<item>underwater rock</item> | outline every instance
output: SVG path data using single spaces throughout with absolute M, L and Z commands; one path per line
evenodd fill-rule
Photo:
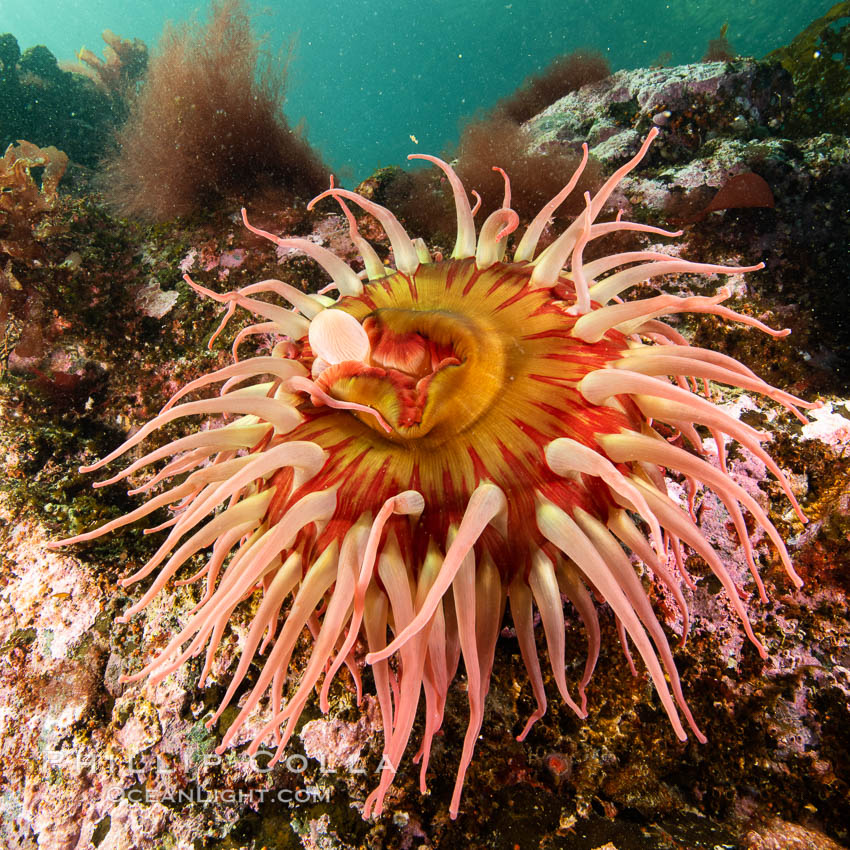
M 721 62 L 703 63 L 665 68 L 622 70 L 605 79 L 568 94 L 528 122 L 537 146 L 575 145 L 587 140 L 592 154 L 610 167 L 626 160 L 638 139 L 654 124 L 665 130 L 653 158 L 674 162 L 686 160 L 707 141 L 718 136 L 768 135 L 770 123 L 782 115 L 783 102 L 792 92 L 791 76 L 777 64 L 762 63 L 755 60 L 737 60 L 732 63 Z
M 835 5 L 823 16 L 812 23 L 788 45 L 772 52 L 766 59 L 777 61 L 791 74 L 794 84 L 794 96 L 791 101 L 785 123 L 786 132 L 793 137 L 833 133 L 845 135 L 850 124 L 850 101 L 847 96 L 850 85 L 850 2 L 844 0 Z
M 655 69 L 624 70 L 562 98 L 526 124 L 541 150 L 573 149 L 586 139 L 591 153 L 612 169 L 627 160 L 636 142 L 653 124 L 664 130 L 648 167 L 628 176 L 611 201 L 613 207 L 626 205 L 626 213 L 656 223 L 685 225 L 685 255 L 708 260 L 714 256 L 764 257 L 768 268 L 747 278 L 750 298 L 783 311 L 783 322 L 794 328 L 792 359 L 803 357 L 808 372 L 813 365 L 827 385 L 838 386 L 850 373 L 850 296 L 845 273 L 850 264 L 850 220 L 844 213 L 850 200 L 850 138 L 816 128 L 811 136 L 802 135 L 792 120 L 792 104 L 806 100 L 805 91 L 797 91 L 795 78 L 774 59 L 747 59 Z M 746 203 L 713 213 L 707 208 L 718 191 L 746 172 L 762 177 L 774 199 L 774 208 L 756 208 Z
M 126 109 L 122 102 L 82 73 L 73 73 L 62 68 L 53 54 L 41 44 L 21 52 L 17 41 L 11 33 L 0 34 L 0 151 L 21 138 L 41 146 L 55 146 L 65 151 L 73 162 L 91 168 L 95 167 L 112 139 L 113 132 L 126 115 Z

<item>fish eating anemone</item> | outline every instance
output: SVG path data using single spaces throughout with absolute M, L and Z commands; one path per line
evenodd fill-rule
M 638 570 L 648 570 L 676 602 L 684 644 L 691 622 L 687 597 L 696 585 L 684 565 L 686 546 L 706 561 L 759 655 L 767 654 L 748 619 L 747 596 L 698 527 L 692 508 L 697 481 L 715 492 L 729 513 L 758 593 L 765 600 L 744 513 L 768 536 L 793 586 L 801 585 L 782 540 L 763 507 L 732 478 L 726 462 L 726 439 L 736 440 L 774 474 L 801 523 L 807 521 L 782 470 L 762 447 L 767 435 L 729 415 L 713 402 L 709 381 L 758 393 L 806 420 L 801 410 L 817 406 L 771 386 L 734 358 L 691 344 L 661 318 L 685 312 L 707 313 L 778 336 L 787 334 L 721 305 L 730 292 L 688 297 L 666 294 L 623 301 L 630 289 L 662 275 L 737 275 L 762 268 L 695 263 L 655 251 L 627 251 L 585 261 L 586 246 L 607 234 L 631 231 L 659 236 L 680 235 L 638 222 L 596 221 L 620 181 L 641 162 L 658 130 L 653 128 L 635 155 L 590 196 L 578 218 L 542 251 L 538 243 L 554 211 L 575 186 L 587 161 L 587 148 L 572 180 L 532 221 L 507 260 L 508 235 L 518 227 L 506 174 L 504 204 L 476 229 L 467 192 L 448 163 L 419 155 L 443 171 L 453 194 L 459 224 L 451 257 L 432 257 L 422 240 L 412 240 L 390 210 L 333 184 L 310 205 L 330 197 L 340 204 L 365 267 L 360 274 L 328 250 L 305 239 L 279 237 L 243 222 L 253 233 L 310 256 L 329 274 L 339 297 L 305 293 L 275 278 L 221 294 L 185 278 L 198 293 L 226 306 L 220 330 L 240 307 L 260 319 L 236 335 L 232 364 L 189 383 L 148 423 L 86 472 L 99 470 L 169 423 L 186 416 L 217 417 L 210 425 L 148 452 L 102 484 L 119 483 L 159 460 L 167 463 L 135 492 L 152 493 L 145 504 L 106 525 L 52 545 L 84 542 L 169 507 L 165 538 L 151 560 L 121 584 L 155 578 L 121 620 L 139 613 L 169 584 L 203 583 L 200 599 L 168 643 L 124 682 L 160 681 L 203 652 L 202 687 L 235 609 L 253 598 L 252 619 L 225 695 L 207 724 L 211 729 L 235 700 L 240 705 L 216 752 L 223 753 L 267 699 L 265 722 L 248 749 L 273 740 L 279 761 L 314 688 L 325 712 L 336 673 L 347 665 L 361 699 L 363 653 L 371 671 L 384 731 L 382 773 L 363 810 L 364 817 L 380 814 L 422 708 L 419 785 L 424 793 L 434 738 L 443 723 L 448 692 L 463 660 L 469 716 L 449 811 L 457 817 L 464 781 L 482 725 L 498 635 L 508 606 L 536 705 L 518 739 L 546 712 L 547 698 L 535 636 L 536 609 L 557 691 L 578 717 L 587 714 L 587 689 L 601 647 L 600 605 L 613 617 L 630 666 L 637 650 L 677 737 L 705 740 L 686 701 L 670 645 Z M 567 682 L 565 599 L 587 629 L 587 657 L 578 682 Z M 385 265 L 360 233 L 349 202 L 377 218 L 389 239 L 394 265 Z M 239 359 L 238 348 L 250 334 L 276 334 L 272 354 Z M 296 643 L 307 629 L 313 642 L 297 681 L 290 682 Z M 683 508 L 667 491 L 670 477 L 688 481 L 692 502 Z M 206 564 L 192 576 L 176 578 L 190 557 L 208 549 Z M 698 427 L 714 437 L 718 457 L 708 457 Z M 219 395 L 188 401 L 183 397 L 217 385 Z M 253 686 L 244 687 L 252 663 L 259 665 Z

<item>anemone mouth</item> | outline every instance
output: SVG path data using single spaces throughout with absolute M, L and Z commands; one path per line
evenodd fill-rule
M 346 402 L 354 402 L 376 410 L 392 429 L 385 433 L 376 419 L 361 415 L 361 420 L 393 442 L 408 444 L 418 443 L 434 448 L 466 432 L 498 401 L 506 379 L 507 352 L 518 345 L 514 329 L 495 322 L 485 313 L 477 313 L 467 305 L 437 306 L 420 302 L 414 290 L 417 280 L 397 277 L 385 281 L 399 306 L 379 306 L 364 316 L 361 323 L 369 341 L 369 353 L 362 361 L 344 361 L 321 372 L 319 383 L 329 394 Z M 453 271 L 450 263 L 428 270 L 436 273 L 438 279 Z M 391 290 L 402 290 L 403 298 Z M 347 308 L 344 299 L 339 309 Z
M 493 386 L 477 393 L 475 406 L 460 404 L 464 388 L 478 373 L 475 340 L 482 330 L 470 317 L 445 312 L 386 309 L 371 314 L 363 324 L 372 343 L 371 358 L 373 364 L 386 370 L 386 380 L 396 394 L 389 411 L 377 400 L 374 406 L 396 423 L 395 432 L 404 439 L 417 439 L 431 433 L 433 440 L 448 439 L 453 431 L 462 431 L 474 423 L 483 408 L 489 405 L 497 392 L 498 378 L 490 382 Z M 455 429 L 450 425 L 451 419 L 455 421 Z
M 366 405 L 377 410 L 392 427 L 388 439 L 405 442 L 430 436 L 432 444 L 436 445 L 471 426 L 496 397 L 501 379 L 499 366 L 499 344 L 488 346 L 496 359 L 495 370 L 485 375 L 474 343 L 482 328 L 471 317 L 440 311 L 385 309 L 370 314 L 363 323 L 372 345 L 367 364 L 342 363 L 322 377 L 322 382 L 334 396 Z M 474 399 L 467 394 L 472 383 L 476 385 Z M 366 420 L 374 429 L 379 430 L 376 422 Z
M 461 658 L 466 669 L 469 719 L 450 809 L 454 818 L 482 722 L 496 642 L 508 601 L 536 706 L 519 739 L 547 709 L 535 635 L 536 607 L 558 691 L 579 717 L 586 714 L 585 690 L 599 654 L 601 628 L 594 597 L 609 607 L 632 670 L 631 645 L 640 655 L 677 737 L 704 739 L 688 708 L 670 647 L 629 555 L 641 561 L 675 598 L 683 643 L 690 627 L 686 594 L 695 585 L 685 569 L 683 545 L 702 556 L 727 593 L 727 604 L 762 657 L 766 654 L 748 619 L 744 589 L 699 531 L 693 509 L 697 480 L 715 492 L 729 513 L 758 593 L 765 600 L 742 508 L 768 536 L 794 586 L 802 584 L 766 511 L 729 475 L 724 442 L 730 436 L 761 460 L 777 479 L 802 523 L 806 520 L 782 471 L 760 445 L 765 436 L 713 404 L 708 381 L 734 385 L 771 398 L 805 421 L 798 408 L 818 406 L 771 387 L 732 357 L 693 346 L 659 318 L 687 311 L 709 313 L 784 335 L 720 305 L 728 291 L 709 298 L 666 295 L 624 302 L 620 294 L 655 275 L 733 273 L 758 269 L 696 264 L 653 251 L 625 252 L 585 263 L 581 256 L 587 241 L 615 231 L 678 235 L 621 219 L 594 223 L 614 187 L 643 157 L 657 129 L 586 205 L 585 213 L 539 254 L 536 244 L 551 214 L 573 188 L 586 158 L 568 185 L 541 210 L 505 263 L 505 238 L 517 225 L 507 180 L 504 204 L 476 232 L 467 195 L 450 165 L 426 156 L 445 172 L 455 196 L 459 231 L 452 260 L 433 262 L 424 244 L 412 241 L 389 211 L 345 189 L 328 189 L 344 211 L 366 267 L 366 281 L 332 253 L 307 240 L 284 239 L 245 225 L 282 246 L 300 249 L 321 263 L 341 293 L 337 301 L 304 293 L 280 280 L 266 280 L 223 295 L 187 280 L 197 291 L 226 305 L 225 324 L 239 305 L 265 320 L 237 335 L 233 364 L 189 384 L 122 446 L 84 471 L 101 468 L 177 417 L 192 415 L 237 416 L 225 425 L 195 432 L 143 456 L 104 483 L 114 483 L 159 460 L 171 458 L 139 491 L 172 479 L 172 486 L 126 516 L 60 543 L 88 540 L 172 505 L 167 536 L 154 557 L 123 584 L 157 576 L 124 618 L 140 613 L 195 552 L 212 547 L 206 566 L 181 584 L 206 579 L 206 591 L 178 633 L 143 669 L 124 679 L 159 681 L 206 647 L 203 685 L 232 612 L 258 589 L 262 594 L 232 680 L 210 726 L 235 698 L 257 653 L 269 649 L 255 682 L 217 750 L 223 753 L 267 694 L 272 712 L 248 752 L 273 736 L 280 759 L 313 688 L 326 672 L 318 703 L 327 712 L 329 684 L 344 663 L 361 689 L 355 643 L 365 643 L 384 726 L 384 765 L 378 786 L 365 802 L 364 815 L 379 814 L 411 735 L 421 696 L 426 704 L 419 784 L 424 793 L 429 755 Z M 571 602 L 588 631 L 588 653 L 575 702 L 567 688 L 563 596 Z M 353 200 L 383 223 L 398 270 L 388 273 L 343 200 Z M 236 348 L 246 334 L 270 332 L 284 337 L 271 354 L 238 361 Z M 315 641 L 301 678 L 284 700 L 289 661 L 306 627 Z M 684 476 L 692 488 L 684 510 L 667 495 L 666 473 Z M 175 405 L 185 394 L 221 382 L 220 396 Z M 718 448 L 714 463 L 708 460 L 696 425 L 708 427 Z M 266 291 L 287 299 L 295 311 L 252 297 Z M 667 441 L 653 423 L 669 425 L 677 436 Z

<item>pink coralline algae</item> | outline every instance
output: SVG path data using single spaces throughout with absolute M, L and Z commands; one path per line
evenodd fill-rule
M 246 258 L 246 250 L 239 248 L 220 252 L 213 244 L 206 244 L 198 248 L 191 248 L 178 265 L 181 272 L 186 273 L 197 267 L 207 272 L 219 268 L 219 278 L 223 280 L 229 275 L 230 271 L 240 267 Z
M 373 697 L 366 695 L 361 706 L 362 715 L 354 722 L 346 722 L 339 718 L 319 719 L 305 723 L 299 734 L 306 754 L 319 762 L 323 770 L 333 771 L 342 770 L 353 772 L 363 772 L 364 768 L 361 762 L 361 752 L 381 727 L 378 705 Z
M 846 450 L 850 445 L 850 401 L 831 403 L 812 413 L 810 422 L 803 426 L 802 433 L 805 438 L 818 440 L 839 450 Z

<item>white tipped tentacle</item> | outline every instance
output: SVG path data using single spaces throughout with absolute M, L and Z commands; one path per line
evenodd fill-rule
M 622 359 L 611 363 L 610 368 L 618 370 L 622 369 L 650 376 L 668 375 L 697 377 L 756 392 L 778 403 L 790 411 L 805 424 L 809 421 L 797 408 L 815 409 L 820 407 L 821 402 L 809 402 L 772 386 L 734 359 L 722 354 L 684 345 L 666 345 L 658 347 L 643 347 L 629 351 L 624 351 Z
M 489 687 L 496 642 L 504 608 L 505 597 L 498 570 L 487 552 L 483 553 L 478 566 L 470 550 L 465 557 L 452 588 L 458 625 L 458 631 L 468 682 L 467 690 L 470 713 L 461 756 L 449 809 L 450 817 L 457 818 L 463 784 L 483 721 L 484 703 Z
M 557 282 L 558 276 L 585 228 L 596 219 L 605 203 L 620 181 L 641 162 L 645 156 L 649 146 L 658 134 L 657 128 L 652 128 L 635 156 L 614 172 L 591 200 L 585 214 L 577 218 L 564 233 L 549 246 L 534 260 L 536 277 L 533 282 L 539 287 L 552 286 Z M 537 271 L 537 266 L 542 266 L 541 272 Z M 592 233 L 586 237 L 592 238 Z
M 802 581 L 795 571 L 783 541 L 765 512 L 755 499 L 721 470 L 714 467 L 684 450 L 670 444 L 664 440 L 636 433 L 597 435 L 597 440 L 611 459 L 616 462 L 644 462 L 679 471 L 704 482 L 725 502 L 736 501 L 746 507 L 772 541 L 777 550 L 787 574 L 795 587 L 802 587 Z
M 295 375 L 306 375 L 306 369 L 298 361 L 274 356 L 258 356 L 245 361 L 237 362 L 211 373 L 202 376 L 185 385 L 173 395 L 160 411 L 162 413 L 170 409 L 182 398 L 186 395 L 209 384 L 236 379 L 241 380 L 266 374 L 273 375 L 277 378 L 284 380 Z
M 181 404 L 160 414 L 147 423 L 120 446 L 95 463 L 81 468 L 80 472 L 89 472 L 100 468 L 123 454 L 162 426 L 178 418 L 189 415 L 235 413 L 252 414 L 273 425 L 278 433 L 284 434 L 289 432 L 301 422 L 301 416 L 295 409 L 272 398 L 244 396 L 234 392 L 224 397 L 209 399 Z
M 368 241 L 360 234 L 355 217 L 348 206 L 340 196 L 336 194 L 335 199 L 340 206 L 348 222 L 350 237 L 359 250 L 365 266 L 366 274 L 370 281 L 377 280 L 386 276 L 387 270 L 374 249 Z M 334 187 L 333 178 L 331 178 L 331 188 Z
M 230 450 L 248 449 L 269 432 L 269 425 L 265 423 L 247 424 L 235 422 L 220 428 L 200 431 L 178 439 L 146 454 L 112 477 L 104 481 L 96 482 L 95 487 L 108 486 L 165 457 L 196 448 L 206 448 L 210 451 L 203 456 L 207 457 L 214 452 Z M 198 465 L 196 460 L 192 465 Z
M 487 218 L 480 231 L 475 257 L 476 261 L 476 267 L 483 270 L 503 260 L 506 248 L 506 237 L 515 230 L 519 222 L 518 214 L 510 208 L 510 183 L 509 178 L 505 171 L 497 166 L 492 169 L 501 172 L 505 182 L 505 193 L 502 207 L 495 211 Z
M 539 211 L 525 232 L 519 243 L 514 256 L 515 262 L 529 262 L 533 260 L 539 239 L 553 214 L 574 189 L 588 161 L 589 152 L 587 143 L 582 143 L 583 156 L 580 162 L 566 186 Z
M 446 176 L 452 189 L 456 208 L 457 220 L 457 231 L 455 247 L 451 255 L 453 259 L 462 259 L 474 256 L 476 251 L 476 235 L 473 217 L 474 213 L 470 206 L 465 190 L 458 176 L 448 163 L 434 156 L 422 154 L 410 154 L 407 159 L 420 159 L 430 162 L 440 168 Z
M 268 279 L 240 288 L 237 292 L 243 295 L 248 295 L 266 292 L 273 292 L 284 298 L 308 319 L 312 319 L 322 311 L 326 306 L 318 296 L 308 294 L 278 279 Z
M 777 479 L 801 522 L 807 521 L 786 477 L 771 456 L 762 449 L 760 444 L 767 436 L 743 422 L 734 418 L 703 398 L 666 381 L 634 372 L 603 369 L 586 375 L 578 385 L 579 390 L 591 403 L 598 404 L 614 394 L 629 393 L 648 419 L 658 419 L 677 427 L 699 423 L 728 435 L 736 440 L 761 460 Z M 697 447 L 702 443 L 697 439 Z
M 298 638 L 316 607 L 336 578 L 338 562 L 338 547 L 335 543 L 328 546 L 306 572 L 289 611 L 287 618 L 250 694 L 237 717 L 229 727 L 216 751 L 223 755 L 232 739 L 268 689 L 279 670 L 286 668 Z M 252 755 L 256 754 L 263 740 L 258 734 L 247 751 Z M 223 703 L 208 723 L 208 727 L 214 723 L 227 706 Z
M 545 457 L 550 468 L 559 475 L 563 476 L 576 473 L 587 474 L 602 479 L 612 491 L 625 499 L 632 509 L 642 517 L 649 525 L 653 541 L 659 557 L 663 557 L 663 546 L 661 530 L 656 518 L 635 486 L 609 461 L 597 451 L 569 438 L 558 438 L 550 443 L 545 450 Z
M 679 717 L 675 702 L 668 689 L 663 671 L 642 624 L 626 594 L 592 541 L 584 533 L 577 522 L 560 508 L 545 499 L 540 499 L 537 511 L 537 524 L 542 534 L 572 560 L 602 594 L 626 629 L 644 661 L 675 732 L 680 740 L 686 740 L 687 736 Z
M 584 712 L 575 702 L 570 695 L 565 678 L 565 625 L 561 595 L 553 563 L 540 549 L 533 554 L 528 581 L 542 621 L 553 675 L 559 691 L 565 703 L 580 717 L 584 716 Z
M 745 267 L 737 267 L 691 262 L 665 256 L 665 259 L 630 268 L 612 275 L 591 287 L 590 293 L 594 300 L 604 304 L 633 286 L 660 275 L 688 273 L 709 275 L 713 273 L 738 274 L 760 270 L 765 267 L 763 263 Z M 656 255 L 656 259 L 665 255 Z
M 342 295 L 359 295 L 363 288 L 362 283 L 351 268 L 331 251 L 306 239 L 294 238 L 282 238 L 252 225 L 248 221 L 246 209 L 242 208 L 242 215 L 243 221 L 247 229 L 256 234 L 273 242 L 281 247 L 302 251 L 313 259 L 330 275 Z
M 242 295 L 237 291 L 218 293 L 193 281 L 187 273 L 183 280 L 197 292 L 211 299 L 227 305 L 227 312 L 221 324 L 210 341 L 210 345 L 224 327 L 232 315 L 237 305 L 242 307 L 259 316 L 269 319 L 277 325 L 278 331 L 296 340 L 306 334 L 309 324 L 309 320 L 296 313 L 273 304 Z
M 698 740 L 703 744 L 708 740 L 698 727 L 685 700 L 674 659 L 664 632 L 656 617 L 649 599 L 625 553 L 613 536 L 599 520 L 579 508 L 576 512 L 576 521 L 608 566 L 614 579 L 622 589 L 644 628 L 651 638 L 668 677 L 676 703 Z M 629 653 L 624 639 L 624 646 Z M 620 620 L 621 625 L 626 625 Z
M 498 524 L 506 518 L 507 504 L 505 493 L 494 484 L 485 482 L 478 486 L 471 496 L 457 533 L 445 557 L 439 576 L 432 586 L 422 607 L 409 625 L 399 633 L 389 645 L 381 651 L 368 654 L 366 660 L 371 664 L 389 657 L 428 624 L 436 609 L 437 605 L 453 582 L 466 554 L 470 552 L 488 524 Z
M 511 584 L 509 590 L 510 607 L 522 658 L 525 665 L 536 703 L 536 708 L 529 717 L 521 733 L 517 737 L 518 742 L 524 741 L 535 722 L 545 715 L 547 703 L 544 684 L 534 632 L 533 596 L 524 576 L 518 575 Z
M 790 333 L 790 329 L 775 330 L 756 319 L 720 306 L 721 302 L 729 298 L 731 292 L 722 286 L 714 297 L 699 296 L 683 297 L 666 294 L 635 301 L 612 305 L 595 310 L 580 317 L 573 328 L 573 335 L 588 343 L 598 342 L 608 331 L 615 329 L 625 335 L 634 334 L 647 320 L 666 315 L 687 312 L 713 314 L 754 327 L 776 337 L 783 337 Z
M 377 219 L 383 227 L 390 241 L 394 256 L 396 268 L 401 272 L 407 274 L 415 273 L 420 264 L 419 258 L 415 247 L 410 238 L 398 220 L 387 208 L 375 203 L 352 191 L 339 188 L 331 188 L 312 199 L 308 205 L 308 209 L 312 209 L 316 203 L 326 197 L 344 197 L 354 202 Z
M 327 682 L 331 679 L 353 647 L 358 636 L 363 618 L 367 591 L 371 582 L 380 542 L 386 523 L 393 514 L 418 516 L 424 510 L 425 502 L 421 494 L 416 491 L 410 490 L 399 494 L 385 501 L 371 526 L 362 556 L 359 562 L 359 571 L 353 595 L 353 612 L 348 634 L 340 650 L 327 675 Z M 327 699 L 326 688 L 323 688 L 320 697 L 324 704 Z

